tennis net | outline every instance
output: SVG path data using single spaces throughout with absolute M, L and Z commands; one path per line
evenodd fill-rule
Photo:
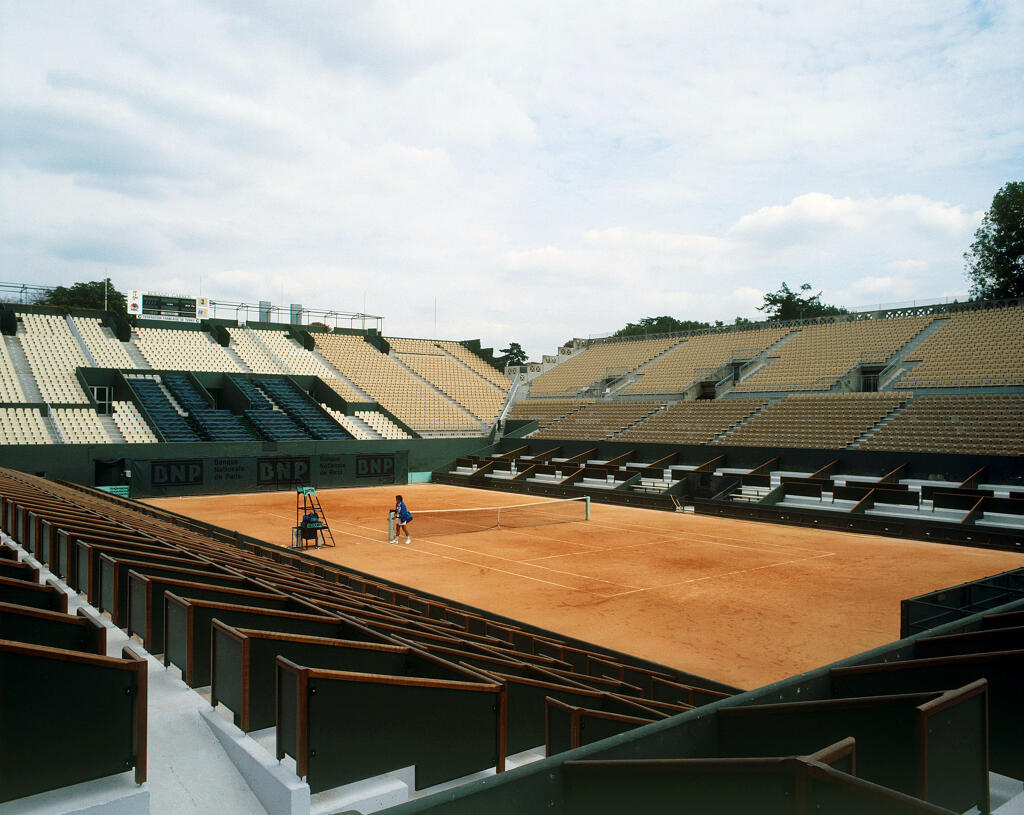
M 416 536 L 427 537 L 483 531 L 496 528 L 530 527 L 590 520 L 590 500 L 589 495 L 577 498 L 559 499 L 517 505 L 460 509 L 425 510 L 414 512 L 410 528 Z M 394 539 L 396 522 L 393 509 L 388 516 L 388 530 L 389 540 Z

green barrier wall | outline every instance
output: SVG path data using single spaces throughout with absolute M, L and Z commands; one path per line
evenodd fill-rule
M 485 438 L 445 438 L 384 441 L 324 441 L 277 443 L 206 443 L 0 446 L 0 465 L 50 478 L 59 478 L 89 486 L 111 486 L 124 484 L 123 470 L 130 470 L 132 498 L 288 489 L 296 483 L 310 484 L 321 488 L 406 483 L 410 472 L 424 472 L 442 468 L 455 459 L 489 446 Z

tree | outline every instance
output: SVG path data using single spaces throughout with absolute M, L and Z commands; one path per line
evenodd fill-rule
M 994 299 L 1024 296 L 1024 181 L 1007 182 L 994 196 L 991 206 L 975 233 L 975 239 L 964 256 L 967 276 L 972 281 L 971 294 L 978 299 Z
M 652 334 L 680 333 L 690 331 L 704 329 L 710 327 L 710 323 L 688 320 L 681 320 L 667 315 L 656 317 L 647 317 L 640 319 L 637 323 L 630 322 L 623 328 L 615 332 L 613 336 L 618 337 L 641 336 Z
M 62 308 L 82 308 L 126 312 L 126 296 L 114 287 L 109 278 L 105 280 L 75 283 L 69 287 L 58 286 L 48 291 L 35 301 L 37 305 L 44 305 Z M 106 307 L 104 293 L 106 283 Z
M 786 320 L 806 319 L 821 316 L 827 316 L 849 313 L 847 309 L 832 305 L 824 304 L 820 302 L 821 291 L 814 295 L 803 295 L 790 289 L 784 281 L 777 291 L 765 294 L 763 305 L 757 309 L 764 312 L 769 319 Z M 803 283 L 800 287 L 800 292 L 809 292 L 812 288 L 811 284 Z
M 528 358 L 526 353 L 522 348 L 520 344 L 516 342 L 510 342 L 507 348 L 500 349 L 500 353 L 505 354 L 505 366 L 517 366 L 525 364 Z

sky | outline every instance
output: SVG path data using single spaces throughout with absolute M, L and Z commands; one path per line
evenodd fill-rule
M 605 334 L 648 315 L 700 320 L 756 318 L 765 293 L 809 281 L 824 301 L 854 307 L 962 296 L 968 289 L 961 258 L 994 194 L 1006 181 L 1024 179 L 1024 3 L 944 0 L 769 2 L 700 1 L 342 2 L 338 0 L 0 1 L 0 281 L 52 285 L 110 277 L 118 287 L 383 315 L 386 335 L 470 339 L 498 348 L 517 340 L 534 360 L 572 338 Z

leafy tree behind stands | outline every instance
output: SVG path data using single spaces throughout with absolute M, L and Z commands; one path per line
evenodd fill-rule
M 968 278 L 972 281 L 971 294 L 978 299 L 993 299 L 1024 296 L 1024 181 L 1007 182 L 995 195 L 990 208 L 976 232 L 974 242 L 964 256 Z
M 709 323 L 689 320 L 681 320 L 666 315 L 657 317 L 644 317 L 635 323 L 631 322 L 621 329 L 615 332 L 613 336 L 620 337 L 641 336 L 668 333 L 679 333 L 711 327 Z
M 504 363 L 508 366 L 517 366 L 525 364 L 527 360 L 527 355 L 518 342 L 510 342 L 507 348 L 500 349 L 500 353 L 505 354 Z
M 104 286 L 106 282 L 106 309 L 110 311 L 126 312 L 126 296 L 114 287 L 109 278 L 104 281 L 78 282 L 69 287 L 58 286 L 48 291 L 36 300 L 35 304 L 66 308 L 104 309 Z
M 803 282 L 798 292 L 791 290 L 784 281 L 779 290 L 765 294 L 763 305 L 757 309 L 764 312 L 769 319 L 786 320 L 808 319 L 814 317 L 847 314 L 848 310 L 841 307 L 820 303 L 821 291 L 814 295 L 808 295 L 812 288 L 811 284 Z

